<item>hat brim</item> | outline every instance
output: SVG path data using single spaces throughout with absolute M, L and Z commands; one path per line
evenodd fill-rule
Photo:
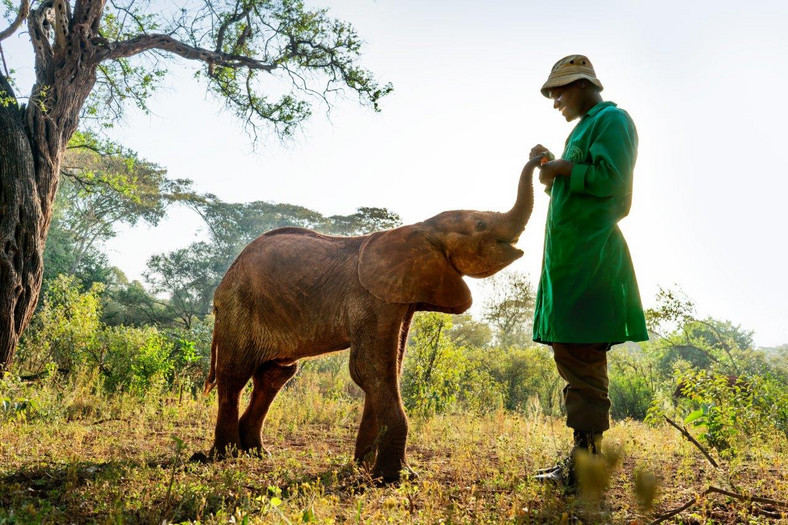
M 541 88 L 541 92 L 544 97 L 549 98 L 549 90 L 553 88 L 564 86 L 581 79 L 588 80 L 602 91 L 604 88 L 601 82 L 596 78 L 584 73 L 574 73 L 567 75 L 558 75 L 550 77 Z

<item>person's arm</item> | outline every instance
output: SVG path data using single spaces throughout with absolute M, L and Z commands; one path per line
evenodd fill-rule
M 637 153 L 637 134 L 634 126 L 624 112 L 612 112 L 603 116 L 595 132 L 596 136 L 589 149 L 591 164 L 574 163 L 570 171 L 570 191 L 576 193 L 585 193 L 599 197 L 624 196 L 631 192 L 633 171 Z

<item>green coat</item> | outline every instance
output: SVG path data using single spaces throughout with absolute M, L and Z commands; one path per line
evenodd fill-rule
M 636 161 L 638 140 L 635 126 L 629 115 L 611 102 L 602 102 L 593 107 L 579 122 L 567 140 L 562 158 L 575 163 L 570 177 L 558 176 L 549 192 L 551 197 L 546 224 L 545 241 L 542 271 L 536 298 L 533 339 L 538 342 L 587 343 L 642 341 L 648 338 L 638 287 L 627 244 L 617 224 L 629 212 L 631 205 L 633 171 Z

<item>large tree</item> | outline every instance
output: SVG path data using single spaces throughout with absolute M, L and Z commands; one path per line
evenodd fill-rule
M 107 140 L 98 140 L 93 134 L 77 132 L 72 138 L 61 162 L 61 177 L 44 255 L 44 285 L 59 274 L 76 275 L 87 289 L 95 281 L 105 282 L 113 272 L 102 249 L 106 242 L 116 236 L 118 227 L 123 224 L 133 226 L 141 222 L 154 226 L 165 216 L 168 205 L 174 202 L 192 203 L 204 199 L 191 190 L 192 182 L 188 180 L 171 180 L 166 177 L 166 170 L 139 157 L 137 153 Z
M 199 78 L 240 118 L 255 138 L 259 129 L 271 129 L 280 136 L 288 136 L 310 115 L 312 102 L 326 102 L 332 93 L 346 88 L 357 93 L 361 102 L 377 109 L 379 99 L 392 89 L 389 85 L 379 86 L 370 73 L 357 65 L 361 44 L 351 25 L 331 18 L 325 10 L 309 10 L 298 0 L 184 0 L 182 5 L 135 0 L 33 0 L 22 0 L 8 27 L 0 32 L 0 43 L 25 25 L 31 40 L 36 79 L 25 105 L 16 96 L 13 81 L 3 59 L 0 74 L 0 310 L 0 370 L 11 363 L 18 339 L 30 320 L 42 283 L 42 253 L 50 223 L 63 155 L 70 138 L 84 117 L 102 120 L 118 118 L 129 101 L 146 110 L 146 101 L 164 74 L 170 57 L 177 56 L 200 63 Z M 271 99 L 266 93 L 278 93 Z

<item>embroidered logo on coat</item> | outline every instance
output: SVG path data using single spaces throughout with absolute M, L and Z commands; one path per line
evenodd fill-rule
M 574 145 L 567 146 L 567 149 L 564 158 L 569 161 L 575 163 L 579 163 L 584 160 L 582 150 L 578 146 Z

